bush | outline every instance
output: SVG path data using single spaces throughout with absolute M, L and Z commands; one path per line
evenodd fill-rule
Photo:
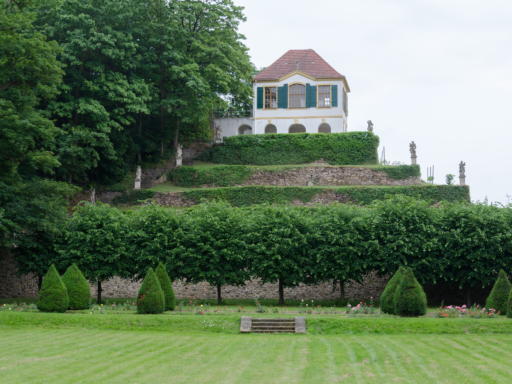
M 501 316 L 507 314 L 507 303 L 510 293 L 512 289 L 512 285 L 509 280 L 504 270 L 500 270 L 498 278 L 486 302 L 486 309 L 494 309 L 501 312 Z
M 73 310 L 79 310 L 88 309 L 91 299 L 90 287 L 87 281 L 79 269 L 76 264 L 72 264 L 67 270 L 65 274 L 63 275 L 62 280 L 67 289 L 69 302 L 68 309 Z
M 408 268 L 397 289 L 394 300 L 395 314 L 401 316 L 421 316 L 426 314 L 427 304 L 426 296 L 421 286 L 416 279 L 411 268 Z
M 39 294 L 37 304 L 38 309 L 43 312 L 58 312 L 62 313 L 66 311 L 69 305 L 69 300 L 66 287 L 62 281 L 54 265 L 52 265 L 43 281 Z
M 391 314 L 395 314 L 395 308 L 394 301 L 396 292 L 405 274 L 405 270 L 402 266 L 398 270 L 389 281 L 383 293 L 380 298 L 381 309 L 384 313 Z
M 201 154 L 198 159 L 219 164 L 240 165 L 267 165 L 300 164 L 310 163 L 323 158 L 331 165 L 344 165 L 377 164 L 378 160 L 377 149 L 379 145 L 379 137 L 369 132 L 347 132 L 347 133 L 319 134 L 304 133 L 298 134 L 273 134 L 232 136 L 224 139 L 225 145 L 216 146 Z
M 512 289 L 511 289 L 508 300 L 507 315 L 508 318 L 512 318 Z
M 203 169 L 205 168 L 185 167 L 178 167 L 169 172 L 167 178 L 176 185 L 184 187 L 200 187 L 205 184 L 210 186 L 214 185 L 218 187 L 226 187 L 244 183 L 257 170 L 246 166 L 236 165 L 234 166 L 219 166 Z
M 160 284 L 162 290 L 164 294 L 165 302 L 165 310 L 174 310 L 176 305 L 175 302 L 175 296 L 171 280 L 169 277 L 164 264 L 160 262 L 155 272 L 157 278 Z
M 149 269 L 139 290 L 137 298 L 137 313 L 142 314 L 156 314 L 163 313 L 165 309 L 165 298 L 159 282 L 152 268 Z

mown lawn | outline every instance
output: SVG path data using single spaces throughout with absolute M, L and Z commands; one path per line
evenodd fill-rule
M 258 383 L 453 383 L 508 383 L 512 374 L 512 335 L 493 336 L 475 335 L 342 335 L 247 335 L 188 332 L 166 333 L 149 331 L 145 332 L 105 331 L 77 329 L 18 329 L 1 326 L 0 331 L 2 346 L 0 353 L 0 383 Z

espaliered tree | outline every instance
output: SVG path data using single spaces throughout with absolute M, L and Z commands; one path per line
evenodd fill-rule
M 395 309 L 394 313 L 399 316 L 422 316 L 426 314 L 427 306 L 427 299 L 422 287 L 417 281 L 411 268 L 408 268 L 405 273 L 400 283 L 397 288 L 394 299 L 394 303 Z
M 242 210 L 233 210 L 228 203 L 219 202 L 201 205 L 191 212 L 185 214 L 182 223 L 182 229 L 177 235 L 177 243 L 173 251 L 172 262 L 168 264 L 173 273 L 186 280 L 186 283 L 195 284 L 205 281 L 216 287 L 218 305 L 222 302 L 221 286 L 243 286 L 251 277 L 251 272 L 248 266 L 248 245 L 243 234 L 247 233 L 249 224 Z
M 67 270 L 65 274 L 62 276 L 62 280 L 67 289 L 68 296 L 69 300 L 69 309 L 74 310 L 79 310 L 88 309 L 90 304 L 91 296 L 90 287 L 87 281 L 81 272 L 76 265 L 77 264 L 72 264 Z
M 383 293 L 380 298 L 381 309 L 384 313 L 391 314 L 395 314 L 395 295 L 397 290 L 405 275 L 406 270 L 402 266 L 398 270 L 389 281 Z
M 68 309 L 69 301 L 66 287 L 62 281 L 54 265 L 52 265 L 49 270 L 44 280 L 38 296 L 37 307 L 41 312 L 64 312 Z
M 486 309 L 493 309 L 497 312 L 499 311 L 501 315 L 507 315 L 508 300 L 512 289 L 512 285 L 509 280 L 506 274 L 503 270 L 500 270 L 498 277 L 494 286 L 486 302 Z
M 74 263 L 79 267 L 86 279 L 97 284 L 97 302 L 101 304 L 102 281 L 115 277 L 131 279 L 137 275 L 138 271 L 137 265 L 127 250 L 126 236 L 132 231 L 131 222 L 131 216 L 107 205 L 99 203 L 97 206 L 87 203 L 77 207 L 72 217 L 67 224 L 64 233 L 56 247 L 60 255 L 60 266 L 65 269 Z

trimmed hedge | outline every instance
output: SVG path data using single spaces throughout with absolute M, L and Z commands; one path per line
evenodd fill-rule
M 157 278 L 159 282 L 165 298 L 165 310 L 174 310 L 176 305 L 175 300 L 175 294 L 173 289 L 171 280 L 168 275 L 165 265 L 161 262 L 160 262 L 155 272 Z
M 67 289 L 69 301 L 68 309 L 73 310 L 81 310 L 88 309 L 91 299 L 90 287 L 87 281 L 79 269 L 76 264 L 72 264 L 63 275 L 62 280 Z
M 298 134 L 281 134 L 241 135 L 224 138 L 224 145 L 215 146 L 204 152 L 197 158 L 200 160 L 219 164 L 240 165 L 264 165 L 303 164 L 310 163 L 323 158 L 331 165 L 345 165 L 378 164 L 378 155 L 379 137 L 370 132 L 347 132 L 347 133 L 319 134 L 302 133 Z
M 507 314 L 507 309 L 509 296 L 512 289 L 512 285 L 509 280 L 504 270 L 500 270 L 498 278 L 486 302 L 486 309 L 494 309 L 501 312 L 501 316 Z
M 416 279 L 411 268 L 408 268 L 399 285 L 397 288 L 394 299 L 395 312 L 394 313 L 399 316 L 422 316 L 426 314 L 427 308 L 427 302 L 426 295 L 422 287 Z
M 308 203 L 317 195 L 325 191 L 334 191 L 338 194 L 343 194 L 353 199 L 357 204 L 368 205 L 377 200 L 385 200 L 388 196 L 403 195 L 429 201 L 437 202 L 445 200 L 450 202 L 465 201 L 470 201 L 469 187 L 451 186 L 429 186 L 353 187 L 342 187 L 334 189 L 328 189 L 320 187 L 287 187 L 253 186 L 206 189 L 201 189 L 183 192 L 183 199 L 193 201 L 197 204 L 204 200 L 224 200 L 235 206 L 245 206 L 264 203 L 273 204 L 289 204 L 296 200 Z
M 139 290 L 137 297 L 137 314 L 156 314 L 163 313 L 165 309 L 165 297 L 158 279 L 155 274 L 152 268 L 149 269 Z
M 221 187 L 228 187 L 244 183 L 249 179 L 251 175 L 258 171 L 255 167 L 251 167 L 242 165 L 221 165 L 208 168 L 184 167 L 178 167 L 170 171 L 167 176 L 168 180 L 181 187 L 196 188 L 202 187 L 203 185 Z M 402 165 L 400 166 L 374 166 L 366 168 L 376 171 L 385 173 L 392 179 L 400 180 L 412 177 L 419 177 L 421 174 L 419 165 Z M 285 166 L 275 169 L 263 169 L 262 172 L 277 173 L 284 173 L 298 168 L 293 166 Z
M 36 303 L 38 309 L 43 312 L 55 312 L 64 313 L 68 308 L 69 304 L 69 300 L 66 286 L 65 286 L 54 265 L 51 265 L 47 274 L 43 281 L 39 294 L 37 304 Z
M 120 196 L 115 197 L 112 201 L 113 204 L 121 204 L 140 205 L 142 201 L 153 198 L 156 192 L 150 190 L 140 189 L 138 190 L 133 190 L 129 192 L 125 192 Z
M 385 313 L 390 314 L 395 314 L 395 308 L 394 301 L 396 292 L 399 286 L 405 275 L 405 270 L 402 266 L 398 270 L 389 281 L 383 293 L 380 297 L 381 310 Z

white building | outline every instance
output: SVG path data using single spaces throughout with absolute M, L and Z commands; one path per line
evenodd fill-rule
M 274 63 L 259 74 L 253 79 L 254 99 L 254 107 L 250 117 L 227 117 L 215 119 L 215 126 L 221 128 L 223 137 L 245 134 L 286 133 L 298 133 L 302 132 L 315 133 L 338 133 L 347 131 L 348 100 L 347 95 L 350 91 L 346 78 L 335 70 L 312 49 L 307 50 L 290 50 Z

